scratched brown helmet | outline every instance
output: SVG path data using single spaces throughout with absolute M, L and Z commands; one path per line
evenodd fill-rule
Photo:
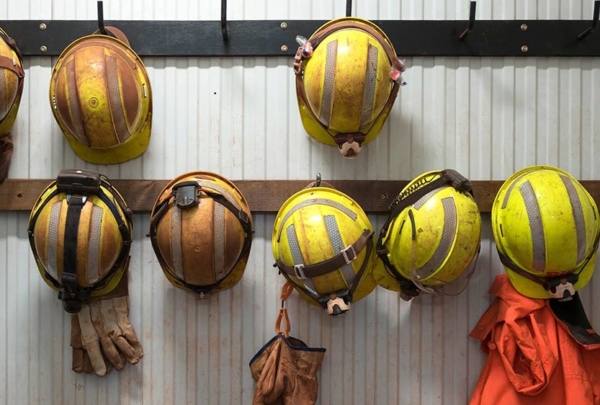
M 53 114 L 69 144 L 78 156 L 88 162 L 96 164 L 112 164 L 121 163 L 140 156 L 146 149 L 150 140 L 152 108 L 150 82 L 143 62 L 131 48 L 124 34 L 114 27 L 106 27 L 107 31 L 117 37 L 95 34 L 80 38 L 72 43 L 61 53 L 53 70 L 50 87 L 50 100 Z
M 246 200 L 237 187 L 229 180 L 219 175 L 208 172 L 192 172 L 181 175 L 167 184 L 156 201 L 151 213 L 150 234 L 152 245 L 159 262 L 167 279 L 177 287 L 202 295 L 232 288 L 242 277 L 250 251 L 253 231 L 251 214 Z
M 1 28 L 0 31 L 0 137 L 7 135 L 14 124 L 18 110 L 23 88 L 24 74 L 21 55 L 14 40 L 7 35 Z

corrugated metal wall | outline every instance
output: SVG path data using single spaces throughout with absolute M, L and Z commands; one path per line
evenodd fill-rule
M 343 160 L 335 149 L 310 141 L 302 129 L 296 106 L 290 58 L 145 58 L 154 92 L 154 118 L 151 145 L 141 159 L 110 167 L 86 165 L 69 149 L 52 117 L 47 94 L 53 62 L 50 58 L 26 58 L 27 81 L 15 133 L 15 152 L 10 173 L 11 178 L 53 178 L 62 168 L 94 168 L 113 178 L 168 179 L 188 170 L 212 170 L 234 179 L 309 179 L 321 172 L 324 179 L 409 179 L 428 169 L 452 167 L 473 179 L 503 179 L 524 166 L 539 163 L 558 165 L 581 179 L 600 179 L 600 66 L 598 58 L 408 58 L 405 86 L 381 135 L 353 161 Z M 173 287 L 164 279 L 146 235 L 150 216 L 135 214 L 130 286 L 132 323 L 142 340 L 145 355 L 140 364 L 102 378 L 75 374 L 70 370 L 69 321 L 54 293 L 42 283 L 30 253 L 26 233 L 28 214 L 0 212 L 0 404 L 251 404 L 254 385 L 247 365 L 251 357 L 272 335 L 282 281 L 273 270 L 270 239 L 274 215 L 255 215 L 256 234 L 245 276 L 237 287 L 201 301 Z M 485 215 L 480 266 L 467 291 L 457 297 L 421 297 L 408 304 L 381 288 L 357 305 L 344 317 L 334 320 L 294 295 L 289 302 L 294 335 L 313 345 L 328 348 L 320 377 L 319 404 L 463 404 L 468 401 L 485 359 L 476 342 L 467 335 L 490 302 L 487 292 L 494 276 L 502 272 L 491 238 L 489 215 Z M 477 19 L 591 19 L 593 1 L 508 0 L 478 3 Z M 219 19 L 219 1 L 105 1 L 106 19 Z M 229 19 L 327 19 L 344 15 L 344 1 L 229 1 Z M 355 15 L 375 19 L 466 19 L 469 1 L 355 1 Z M 95 19 L 96 1 L 7 0 L 0 7 L 0 19 Z M 600 328 L 600 278 L 596 278 L 582 293 L 592 323 Z M 376 229 L 382 225 L 382 217 L 372 217 Z

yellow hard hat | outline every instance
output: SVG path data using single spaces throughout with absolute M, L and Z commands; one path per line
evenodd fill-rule
M 475 268 L 480 248 L 481 232 L 481 219 L 479 210 L 471 193 L 471 184 L 467 179 L 454 170 L 429 171 L 414 179 L 402 190 L 390 207 L 392 212 L 382 228 L 377 245 L 377 251 L 385 266 L 374 271 L 374 276 L 377 283 L 384 288 L 400 292 L 403 299 L 409 300 L 421 291 L 435 294 L 456 295 L 464 290 Z
M 0 137 L 4 136 L 9 134 L 14 124 L 18 110 L 23 89 L 24 81 L 24 73 L 21 54 L 14 40 L 8 36 L 6 32 L 0 29 Z
M 90 296 L 99 296 L 111 292 L 118 284 L 123 274 L 128 268 L 132 228 L 131 213 L 121 195 L 112 187 L 107 178 L 97 173 L 85 170 L 64 170 L 58 175 L 57 180 L 49 184 L 37 200 L 30 215 L 28 229 L 30 245 L 41 276 L 48 285 L 56 290 L 60 290 L 59 298 L 63 300 L 64 309 L 72 314 L 80 311 L 81 305 L 89 300 Z
M 581 184 L 568 173 L 555 167 L 539 165 L 526 168 L 515 173 L 502 185 L 494 201 L 492 212 L 492 229 L 499 255 L 511 282 L 517 291 L 528 297 L 542 299 L 569 297 L 588 283 L 593 273 L 600 234 L 600 218 L 595 201 Z
M 330 315 L 338 315 L 348 310 L 351 302 L 356 302 L 369 294 L 377 286 L 372 276 L 372 270 L 376 257 L 372 239 L 373 229 L 367 216 L 358 204 L 348 196 L 332 188 L 324 187 L 313 187 L 303 189 L 289 198 L 280 209 L 275 220 L 272 237 L 273 254 L 281 274 L 294 284 L 295 289 L 308 301 L 327 310 Z
M 53 70 L 50 87 L 50 100 L 53 114 L 65 137 L 76 154 L 85 161 L 96 164 L 112 164 L 121 163 L 139 156 L 146 150 L 150 140 L 152 108 L 150 82 L 144 64 L 135 52 L 130 48 L 126 38 L 120 31 L 113 27 L 106 27 L 108 31 L 115 34 L 117 38 L 106 35 L 91 35 L 80 38 L 72 43 L 61 53 Z
M 401 80 L 400 74 L 405 68 L 403 62 L 399 61 L 391 42 L 382 30 L 370 21 L 351 17 L 333 20 L 322 26 L 298 49 L 294 65 L 298 103 L 302 122 L 307 133 L 317 141 L 337 147 L 346 158 L 355 158 L 363 145 L 371 141 L 377 136 L 389 114 L 397 94 Z
M 242 277 L 250 252 L 253 234 L 251 213 L 247 201 L 235 184 L 220 175 L 208 172 L 191 172 L 182 175 L 169 182 L 157 199 L 151 212 L 150 234 L 152 245 L 165 276 L 176 287 L 202 295 L 219 291 L 233 287 Z

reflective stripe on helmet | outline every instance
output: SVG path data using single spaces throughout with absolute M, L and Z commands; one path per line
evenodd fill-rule
M 297 204 L 288 211 L 284 217 L 281 222 L 280 228 L 277 234 L 280 235 L 284 225 L 287 221 L 294 213 L 303 208 L 314 204 L 330 206 L 339 210 L 348 216 L 356 222 L 357 214 L 338 202 L 332 200 L 320 198 L 316 198 L 314 199 L 310 199 Z
M 83 124 L 80 100 L 76 81 L 75 64 L 74 60 L 70 60 L 66 66 L 66 76 L 68 95 L 68 103 L 70 111 L 70 119 L 72 124 L 73 136 L 77 138 L 77 140 L 88 146 L 90 146 Z
M 121 97 L 121 92 L 119 84 L 117 61 L 113 56 L 105 55 L 107 86 L 107 90 L 109 98 L 109 105 L 115 129 L 115 134 L 119 143 L 125 142 L 131 135 L 125 119 L 124 108 Z
M 286 230 L 288 242 L 294 265 L 304 265 L 304 260 L 297 236 L 295 231 L 295 227 L 292 223 Z M 303 277 L 299 278 L 302 282 L 307 290 L 316 298 L 320 295 L 317 292 L 314 284 L 310 278 Z
M 48 227 L 47 244 L 47 271 L 56 281 L 57 277 L 57 268 L 58 270 L 57 253 L 58 241 L 59 227 L 60 213 L 62 206 L 62 199 L 61 201 L 57 201 L 52 204 Z
M 173 270 L 177 276 L 182 280 L 185 280 L 183 269 L 183 264 L 181 240 L 182 229 L 181 218 L 182 214 L 180 208 L 174 207 L 171 213 L 171 248 L 173 264 Z
M 89 285 L 93 285 L 99 279 L 99 263 L 101 239 L 103 211 L 101 207 L 95 205 L 92 207 L 91 226 L 89 232 L 88 246 L 87 269 L 88 281 Z
M 542 272 L 545 270 L 546 264 L 546 251 L 544 231 L 539 205 L 530 182 L 528 180 L 519 187 L 519 189 L 525 204 L 531 231 L 533 254 L 533 261 L 532 265 L 533 269 Z
M 442 266 L 443 263 L 449 255 L 457 230 L 457 209 L 453 197 L 446 197 L 441 200 L 444 213 L 444 219 L 442 235 L 441 239 L 434 253 L 424 266 L 414 271 L 419 280 L 420 279 L 426 278 Z
M 327 127 L 329 126 L 333 104 L 335 85 L 335 78 L 337 59 L 337 51 L 338 41 L 336 40 L 327 44 L 326 55 L 326 60 L 324 77 L 323 92 L 319 118 L 323 125 Z
M 560 176 L 567 190 L 568 197 L 572 208 L 574 221 L 576 229 L 577 251 L 577 263 L 581 262 L 585 258 L 586 244 L 586 236 L 585 221 L 581 202 L 579 196 L 571 179 L 564 175 L 560 174 Z
M 368 50 L 368 56 L 366 65 L 365 80 L 363 95 L 363 99 L 361 111 L 360 127 L 361 129 L 365 126 L 371 123 L 371 118 L 372 114 L 377 77 L 378 49 L 369 43 Z
M 326 215 L 323 217 L 326 227 L 326 228 L 331 246 L 334 253 L 335 254 L 345 249 L 341 235 L 335 216 L 331 215 Z M 352 266 L 349 262 L 340 267 L 348 288 L 351 287 L 355 279 L 356 275 Z
M 215 279 L 217 281 L 223 279 L 227 274 L 228 269 L 225 268 L 226 265 L 225 260 L 225 208 L 221 205 L 217 203 L 213 205 L 213 256 L 214 264 L 213 264 Z

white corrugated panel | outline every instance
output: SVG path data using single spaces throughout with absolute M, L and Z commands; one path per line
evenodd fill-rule
M 355 160 L 343 160 L 334 148 L 315 143 L 305 136 L 298 114 L 290 58 L 145 58 L 154 94 L 152 142 L 143 157 L 117 166 L 95 166 L 84 163 L 69 149 L 51 115 L 47 94 L 53 62 L 50 58 L 27 57 L 26 85 L 15 133 L 15 149 L 10 178 L 53 178 L 63 168 L 81 167 L 95 169 L 113 178 L 168 179 L 189 170 L 212 170 L 233 179 L 309 179 L 321 172 L 324 179 L 409 179 L 426 170 L 449 167 L 477 180 L 503 179 L 524 166 L 540 163 L 558 165 L 580 179 L 600 179 L 600 93 L 600 66 L 598 58 L 407 58 L 407 82 L 381 135 Z M 26 231 L 28 213 L 0 212 L 0 404 L 251 404 L 254 386 L 248 367 L 249 358 L 272 336 L 282 281 L 273 269 L 270 238 L 274 215 L 255 215 L 255 241 L 244 278 L 237 287 L 201 301 L 171 286 L 162 274 L 146 235 L 149 224 L 148 214 L 135 214 L 130 283 L 131 320 L 143 343 L 145 355 L 140 364 L 102 378 L 75 374 L 70 370 L 69 321 L 53 291 L 43 284 L 30 253 Z M 457 297 L 421 297 L 408 304 L 382 288 L 354 306 L 344 318 L 334 320 L 294 295 L 288 302 L 294 335 L 313 345 L 328 348 L 320 375 L 319 404 L 463 404 L 468 401 L 485 360 L 477 342 L 467 336 L 491 300 L 487 293 L 494 275 L 502 273 L 492 240 L 489 215 L 485 215 L 480 265 L 467 291 Z M 219 19 L 219 1 L 128 1 L 105 1 L 106 19 Z M 478 2 L 478 19 L 591 19 L 593 1 L 508 1 Z M 355 1 L 355 15 L 375 19 L 466 19 L 469 1 L 378 1 Z M 229 0 L 229 19 L 327 19 L 344 14 L 344 1 L 248 2 Z M 96 1 L 7 0 L 0 7 L 0 19 L 94 19 Z M 592 323 L 600 327 L 600 279 L 596 278 L 582 293 Z M 382 217 L 372 217 L 376 229 L 382 225 Z

